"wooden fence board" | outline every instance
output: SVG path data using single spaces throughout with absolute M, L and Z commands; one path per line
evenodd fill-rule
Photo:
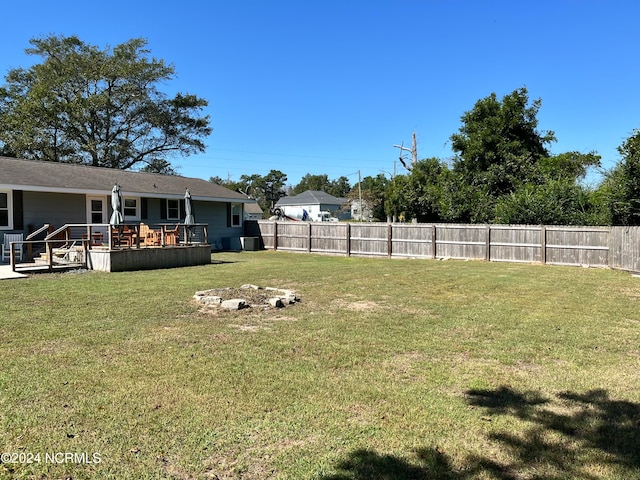
M 611 228 L 609 264 L 611 268 L 619 269 L 634 272 L 640 272 L 640 227 L 636 226 L 616 226 Z
M 305 222 L 277 222 L 277 230 L 278 234 L 277 239 L 277 249 L 281 250 L 302 251 L 306 251 L 309 249 L 308 240 L 308 224 Z
M 435 253 L 433 250 L 433 225 L 419 224 L 399 224 L 393 225 L 392 232 L 392 247 L 391 256 L 400 257 L 433 258 Z
M 350 250 L 352 255 L 363 255 L 386 256 L 388 253 L 388 229 L 387 224 L 377 223 L 379 224 L 363 223 L 351 223 L 351 246 Z
M 264 248 L 349 255 L 430 258 L 482 259 L 493 261 L 539 263 L 614 268 L 636 272 L 640 272 L 640 227 L 592 227 L 570 226 L 491 225 L 427 224 L 347 223 L 247 221 L 244 232 L 251 236 L 260 236 Z
M 546 262 L 550 264 L 582 266 L 594 266 L 601 267 L 608 266 L 609 235 L 610 229 L 606 227 L 565 227 L 547 226 L 546 231 Z
M 485 250 L 487 229 L 484 225 L 467 225 L 445 224 L 437 224 L 436 249 L 436 256 L 442 258 L 465 259 L 484 259 L 486 256 Z
M 493 261 L 497 261 L 535 263 L 542 262 L 542 226 L 514 225 L 491 225 L 490 253 L 489 259 Z
M 311 241 L 311 252 L 320 253 L 347 254 L 348 250 L 348 243 L 347 232 L 348 228 L 346 223 L 320 222 L 318 223 L 312 223 L 311 230 L 312 234 Z

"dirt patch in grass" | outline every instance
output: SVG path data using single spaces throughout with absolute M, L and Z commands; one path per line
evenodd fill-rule
M 359 312 L 372 311 L 386 309 L 386 305 L 381 304 L 377 302 L 371 301 L 356 301 L 352 302 L 347 300 L 341 299 L 335 299 L 332 303 L 339 308 Z

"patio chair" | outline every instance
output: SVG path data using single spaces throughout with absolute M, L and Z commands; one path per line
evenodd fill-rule
M 178 245 L 180 238 L 179 225 L 178 223 L 174 229 L 169 230 L 165 228 L 164 233 L 164 241 L 165 245 Z
M 141 222 L 140 227 L 140 233 L 141 241 L 144 245 L 149 246 L 156 246 L 161 244 L 161 234 L 159 230 L 152 229 L 147 225 Z
M 5 260 L 10 258 L 10 242 L 22 242 L 24 239 L 23 234 L 4 234 L 4 241 L 2 245 L 2 261 L 4 262 Z M 18 259 L 22 259 L 23 253 L 23 243 L 16 243 L 14 246 L 14 251 L 15 255 Z

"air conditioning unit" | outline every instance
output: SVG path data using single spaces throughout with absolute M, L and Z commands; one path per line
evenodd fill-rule
M 242 245 L 242 249 L 248 251 L 255 251 L 259 250 L 260 246 L 260 244 L 259 237 L 240 237 L 241 245 Z

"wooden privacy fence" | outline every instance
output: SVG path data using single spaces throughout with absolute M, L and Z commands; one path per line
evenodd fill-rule
M 245 235 L 259 237 L 264 248 L 279 250 L 364 256 L 379 256 L 413 258 L 481 259 L 491 261 L 518 262 L 597 267 L 608 267 L 636 272 L 640 270 L 640 227 L 601 227 L 567 226 L 429 224 L 301 222 L 247 221 L 245 225 Z

